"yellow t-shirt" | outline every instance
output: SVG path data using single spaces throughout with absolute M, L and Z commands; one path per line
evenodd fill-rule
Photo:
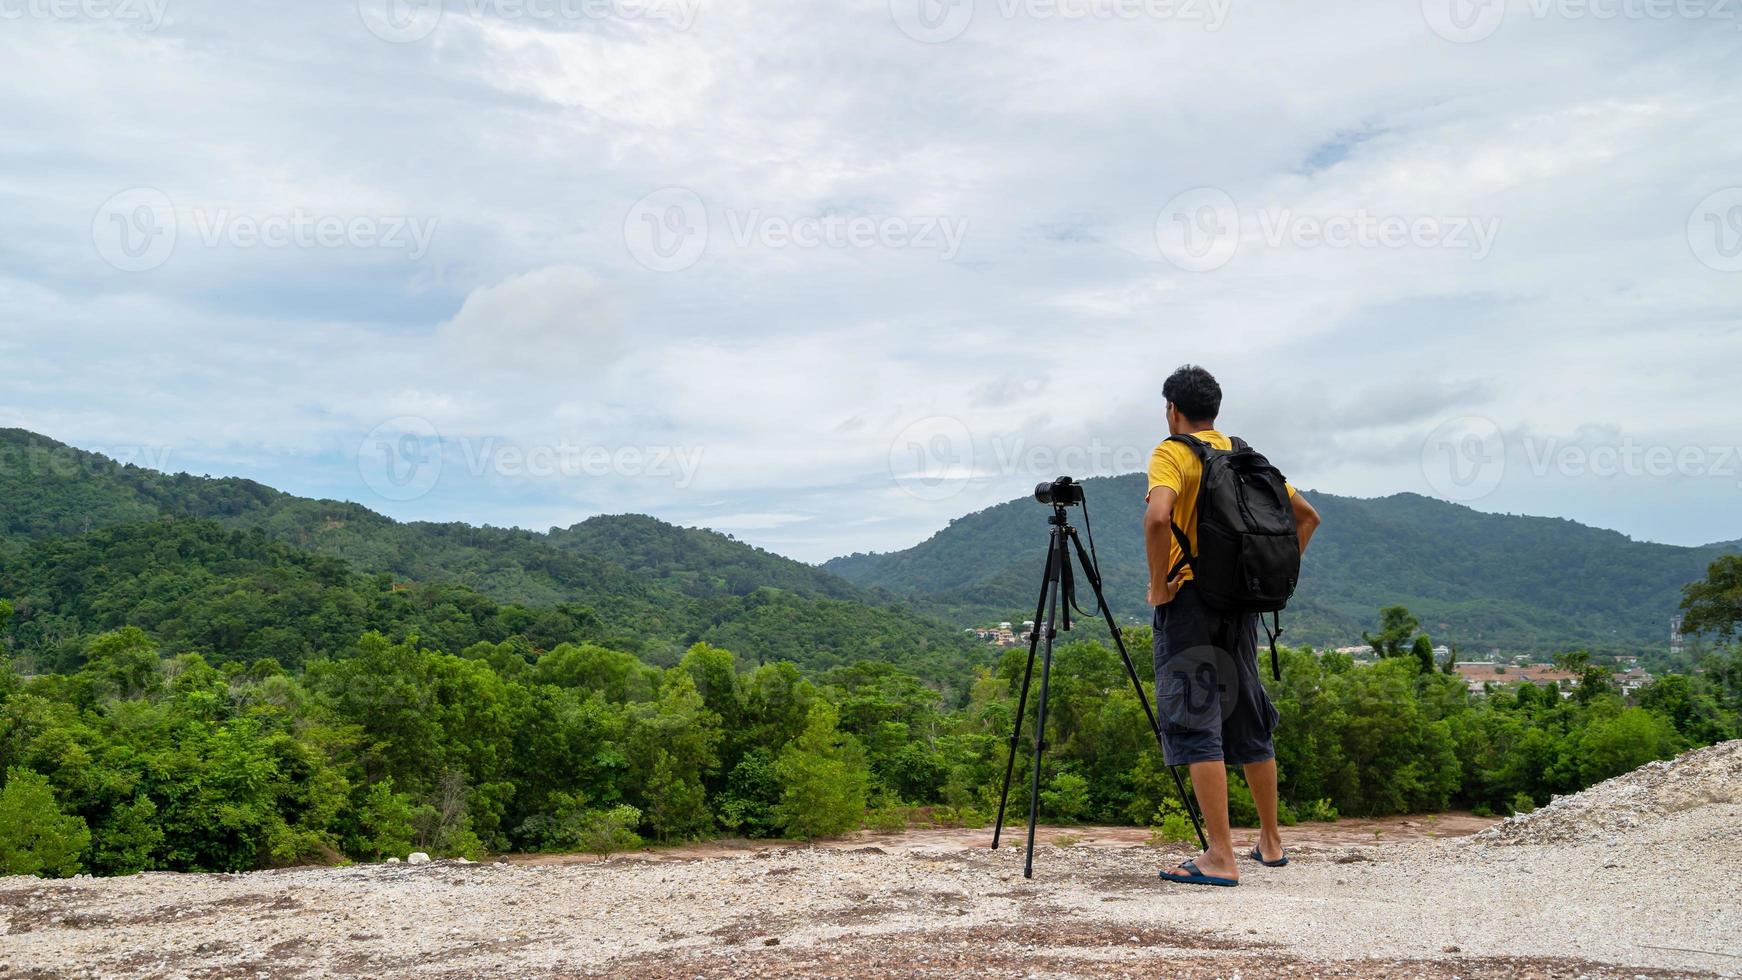
M 1173 522 L 1184 531 L 1195 553 L 1198 545 L 1196 507 L 1198 492 L 1202 474 L 1202 463 L 1190 446 L 1178 441 L 1163 441 L 1154 449 L 1148 468 L 1148 487 L 1145 500 L 1157 488 L 1166 487 L 1175 491 L 1177 495 L 1173 510 Z M 1212 428 L 1190 434 L 1214 448 L 1225 451 L 1233 448 L 1229 437 Z M 1172 569 L 1183 557 L 1177 540 L 1171 533 L 1167 569 Z M 1181 570 L 1182 579 L 1187 580 L 1194 578 L 1192 569 L 1188 566 Z M 1285 484 L 1289 497 L 1295 496 L 1297 490 L 1291 485 Z

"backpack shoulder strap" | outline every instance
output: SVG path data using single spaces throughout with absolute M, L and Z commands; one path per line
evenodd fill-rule
M 1169 435 L 1167 442 L 1178 442 L 1187 446 L 1200 461 L 1204 460 L 1209 452 L 1215 451 L 1207 443 L 1193 435 L 1187 434 Z
M 1171 530 L 1180 549 L 1181 557 L 1169 571 L 1168 576 L 1170 580 L 1187 567 L 1195 567 L 1195 555 L 1188 537 L 1183 529 L 1176 523 L 1170 523 Z M 1194 435 L 1187 434 L 1169 435 L 1167 442 L 1178 442 L 1188 447 L 1199 461 L 1201 465 L 1207 465 L 1210 457 L 1216 450 Z M 1200 479 L 1200 495 L 1202 491 Z
M 1194 565 L 1195 557 L 1188 537 L 1178 524 L 1170 522 L 1172 532 L 1181 552 L 1181 557 L 1170 570 L 1168 574 L 1169 581 L 1178 575 L 1183 568 Z

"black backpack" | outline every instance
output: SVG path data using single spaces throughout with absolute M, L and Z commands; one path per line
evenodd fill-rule
M 1276 638 L 1281 636 L 1280 613 L 1294 593 L 1298 581 L 1301 557 L 1293 512 L 1283 475 L 1263 456 L 1239 438 L 1232 438 L 1230 450 L 1220 450 L 1191 435 L 1176 435 L 1167 440 L 1185 443 L 1203 463 L 1196 504 L 1198 550 L 1194 555 L 1187 534 L 1175 523 L 1172 528 L 1183 556 L 1169 574 L 1170 579 L 1186 566 L 1192 567 L 1196 587 L 1207 606 L 1217 611 L 1244 615 L 1270 613 L 1274 631 L 1268 626 L 1273 676 L 1281 680 Z

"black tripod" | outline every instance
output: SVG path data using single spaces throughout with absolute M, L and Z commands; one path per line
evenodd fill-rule
M 1045 637 L 1033 754 L 1024 874 L 1031 879 L 1042 754 L 1044 750 L 1049 681 L 1054 639 L 1071 628 L 1071 611 L 1075 604 L 1074 578 L 1070 553 L 1072 546 L 1085 574 L 1159 746 L 1162 740 L 1161 730 L 1103 593 L 1098 566 L 1086 550 L 1069 520 L 1065 505 L 1055 502 L 1045 574 L 1030 639 L 1027 662 L 1014 721 L 992 848 L 999 845 L 1014 765 L 1038 648 Z M 1199 811 L 1176 767 L 1168 767 L 1202 846 L 1207 849 Z

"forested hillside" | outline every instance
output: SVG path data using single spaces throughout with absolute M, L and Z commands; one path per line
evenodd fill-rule
M 157 475 L 13 435 L 0 444 L 0 874 L 128 873 L 144 869 L 236 870 L 311 861 L 519 849 L 607 851 L 722 833 L 803 838 L 925 819 L 978 825 L 995 809 L 1024 660 L 1022 650 L 991 651 L 883 596 L 882 585 L 934 590 L 957 611 L 1032 600 L 1047 512 L 1024 500 L 965 519 L 918 550 L 837 563 L 870 589 L 708 532 L 678 529 L 647 518 L 601 518 L 547 535 L 459 525 L 402 525 L 355 505 L 297 499 L 245 481 Z M 1478 694 L 1397 637 L 1400 654 L 1366 667 L 1343 655 L 1286 650 L 1283 681 L 1268 686 L 1287 720 L 1278 748 L 1284 820 L 1445 809 L 1521 810 L 1682 748 L 1730 737 L 1742 728 L 1742 657 L 1729 648 L 1627 695 L 1587 656 L 1564 661 L 1579 679 L 1563 692 L 1524 684 Z M 1587 626 L 1586 593 L 1539 590 L 1529 566 L 1483 571 L 1495 550 L 1552 551 L 1569 574 L 1613 580 L 1616 555 L 1645 583 L 1672 574 L 1682 554 L 1562 523 L 1490 517 L 1409 497 L 1371 503 L 1322 497 L 1328 527 L 1344 528 L 1316 547 L 1304 620 L 1373 622 L 1378 607 L 1416 591 L 1504 589 Z M 1069 642 L 1054 662 L 1039 810 L 1048 820 L 1139 822 L 1174 840 L 1190 835 L 1139 703 L 1114 652 L 1098 642 Z M 1090 485 L 1115 598 L 1141 603 L 1131 486 L 1103 480 Z M 1735 633 L 1737 559 L 1725 559 L 1690 591 L 1690 621 L 1719 638 Z M 1231 790 L 1236 821 L 1256 818 L 1250 794 L 1236 775 Z M 1014 804 L 1025 810 L 1027 752 L 1021 755 Z M 1638 605 L 1655 599 L 1614 584 L 1614 595 Z M 1140 656 L 1150 638 L 1141 626 L 1127 637 Z M 42 451 L 72 464 L 43 471 Z
M 925 618 L 884 592 L 860 588 L 819 569 L 763 551 L 711 531 L 679 528 L 639 515 L 602 517 L 548 533 L 460 524 L 400 523 L 353 503 L 296 498 L 251 481 L 164 473 L 126 465 L 20 430 L 0 430 L 0 591 L 17 609 L 6 641 L 25 664 L 72 670 L 88 635 L 124 624 L 144 627 L 169 653 L 198 652 L 215 662 L 269 657 L 289 666 L 367 628 L 449 650 L 519 636 L 537 650 L 566 641 L 602 641 L 667 665 L 695 641 L 725 639 L 749 662 L 782 659 L 821 670 L 847 661 L 849 650 L 871 651 L 941 684 L 957 683 L 988 654 L 954 629 Z M 479 628 L 500 614 L 519 625 Z
M 1287 617 L 1290 638 L 1298 642 L 1355 644 L 1377 608 L 1401 603 L 1417 613 L 1436 641 L 1457 643 L 1461 649 L 1552 652 L 1580 646 L 1598 652 L 1636 652 L 1664 648 L 1683 585 L 1702 576 L 1709 561 L 1736 544 L 1686 548 L 1634 541 L 1623 535 L 1559 519 L 1490 514 L 1408 493 L 1370 500 L 1306 491 L 1325 519 L 1306 560 L 1299 591 Z M 824 567 L 852 581 L 912 596 L 938 615 L 963 623 L 1030 617 L 1044 558 L 1047 510 L 1024 498 L 965 516 L 914 548 L 895 553 L 837 558 Z M 1142 620 L 1147 574 L 1139 529 L 1143 505 L 1144 477 L 1133 474 L 1086 481 L 1088 502 L 1110 601 L 1121 616 Z

